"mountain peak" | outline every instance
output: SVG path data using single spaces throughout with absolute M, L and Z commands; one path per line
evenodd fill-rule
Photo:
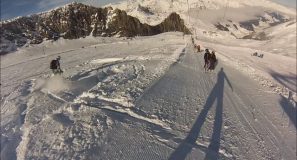
M 180 16 L 176 14 L 173 14 L 161 24 L 154 26 L 142 23 L 137 18 L 127 15 L 126 12 L 119 9 L 114 10 L 110 7 L 102 8 L 98 8 L 74 2 L 61 7 L 57 8 L 47 12 L 27 17 L 23 17 L 2 24 L 2 29 L 0 33 L 4 43 L 3 44 L 0 52 L 3 54 L 11 50 L 10 47 L 15 48 L 23 46 L 28 43 L 35 44 L 41 43 L 44 39 L 51 40 L 55 40 L 61 37 L 67 39 L 74 39 L 82 37 L 90 36 L 125 36 L 129 37 L 136 36 L 145 36 L 158 34 L 163 32 L 174 31 L 179 31 L 187 33 L 190 33 Z

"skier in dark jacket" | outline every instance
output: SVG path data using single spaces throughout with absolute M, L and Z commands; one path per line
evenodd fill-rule
M 61 57 L 59 55 L 57 58 L 51 61 L 50 65 L 50 69 L 52 69 L 52 71 L 55 75 L 58 74 L 62 74 L 63 72 L 60 66 L 60 61 Z
M 204 60 L 205 63 L 204 66 L 205 71 L 207 71 L 209 67 L 209 61 L 210 53 L 208 49 L 205 49 Z
M 212 52 L 209 57 L 209 70 L 214 70 L 214 69 L 216 65 L 217 61 L 215 53 L 215 51 L 212 51 Z

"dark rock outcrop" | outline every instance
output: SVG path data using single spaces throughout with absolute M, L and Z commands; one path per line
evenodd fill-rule
M 10 21 L 1 22 L 1 29 L 0 33 L 1 37 L 1 42 L 5 42 L 0 47 L 0 54 L 7 52 L 8 45 L 13 45 L 17 47 L 21 47 L 27 43 L 36 44 L 41 43 L 44 39 L 51 40 L 51 39 L 55 40 L 61 37 L 68 39 L 74 39 L 91 35 L 94 36 L 124 36 L 128 37 L 139 36 L 149 36 L 171 31 L 179 31 L 188 34 L 191 32 L 185 26 L 183 21 L 177 13 L 173 13 L 160 24 L 155 26 L 150 26 L 150 25 L 141 23 L 137 18 L 130 16 L 124 11 L 118 9 L 106 8 L 98 8 L 78 3 L 72 3 L 63 7 L 41 14 L 18 18 Z
M 268 40 L 272 38 L 268 36 L 267 36 L 265 32 L 261 32 L 257 33 L 258 32 L 254 32 L 250 34 L 243 37 L 241 38 L 244 39 L 251 39 L 263 41 L 264 40 Z
M 228 32 L 233 36 L 236 38 L 245 39 L 264 40 L 268 40 L 272 38 L 272 37 L 267 35 L 264 31 L 266 29 L 273 26 L 287 22 L 290 20 L 289 18 L 277 13 L 265 11 L 263 15 L 257 15 L 255 18 L 248 20 L 237 22 L 234 23 L 232 20 L 228 20 L 228 22 L 218 22 L 214 25 L 217 29 L 221 31 Z
M 151 12 L 149 7 L 144 7 L 139 4 L 138 7 L 138 11 L 142 11 L 142 12 L 147 14 L 152 15 L 155 13 Z
M 153 31 L 153 27 L 148 25 L 149 24 L 142 24 L 137 18 L 127 15 L 126 12 L 118 9 L 117 8 L 114 12 L 115 15 L 112 20 L 108 25 L 108 27 L 107 32 L 108 36 L 112 36 L 116 34 L 120 35 L 121 36 L 131 37 L 134 36 L 145 36 L 157 34 L 159 34 Z
M 220 30 L 225 31 L 229 31 L 228 27 L 227 29 L 228 26 L 225 27 L 225 26 L 219 23 L 215 24 L 215 27 Z
M 73 3 L 73 4 L 63 7 L 57 9 L 45 14 L 40 15 L 40 19 L 39 24 L 37 24 L 38 28 L 38 32 L 44 37 L 48 39 L 52 39 L 54 37 L 62 37 L 66 39 L 73 39 L 88 36 L 93 30 L 93 34 L 99 34 L 105 29 L 108 10 L 107 8 L 101 9 L 103 8 L 97 8 L 90 6 L 82 5 L 84 4 Z
M 151 26 L 147 24 L 142 24 L 137 18 L 133 17 L 127 15 L 125 11 L 122 11 L 118 9 L 115 10 L 116 15 L 111 23 L 109 23 L 109 28 L 107 29 L 109 36 L 115 35 L 112 33 L 117 33 L 121 36 L 125 36 L 129 37 L 134 36 L 146 36 L 159 34 L 165 32 L 174 31 L 178 31 L 183 32 L 187 34 L 190 34 L 190 32 L 184 24 L 183 20 L 182 20 L 178 14 L 174 13 L 173 13 L 166 18 L 163 22 L 158 25 L 154 26 Z
M 176 14 L 175 12 L 170 15 L 160 24 L 154 27 L 157 32 L 158 33 L 173 31 L 179 31 L 183 32 L 187 34 L 190 34 L 190 32 L 184 24 L 184 22 L 177 13 Z
M 245 28 L 247 30 L 251 31 L 255 31 L 255 26 L 259 26 L 260 22 L 265 23 L 266 23 L 270 26 L 274 26 L 288 21 L 290 20 L 288 19 L 282 15 L 274 12 L 264 12 L 266 13 L 266 17 L 264 16 L 259 16 L 255 19 L 240 22 L 240 27 Z M 267 19 L 268 16 L 271 19 Z

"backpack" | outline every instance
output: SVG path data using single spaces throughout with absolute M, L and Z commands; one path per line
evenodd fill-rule
M 52 60 L 50 64 L 50 69 L 57 69 L 57 60 Z

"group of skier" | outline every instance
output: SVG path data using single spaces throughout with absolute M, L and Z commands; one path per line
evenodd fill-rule
M 210 53 L 209 49 L 205 49 L 204 58 L 204 68 L 205 72 L 208 71 L 213 71 L 215 68 L 218 62 L 215 54 L 215 51 L 213 51 Z M 195 44 L 195 41 L 193 37 L 191 37 L 192 44 L 194 45 L 194 48 L 198 53 L 202 51 L 200 46 L 199 44 Z
M 204 66 L 205 71 L 210 71 L 214 70 L 217 63 L 217 59 L 215 53 L 215 51 L 213 51 L 210 53 L 209 49 L 205 49 L 204 58 L 204 63 L 205 61 Z

